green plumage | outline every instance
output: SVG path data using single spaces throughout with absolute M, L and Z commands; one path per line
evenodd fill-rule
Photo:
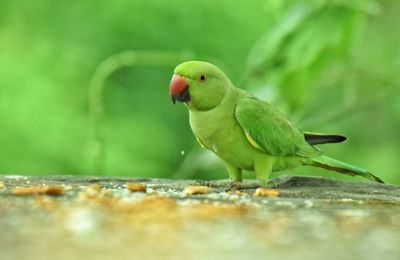
M 205 62 L 191 61 L 179 65 L 175 70 L 175 74 L 184 79 L 187 84 L 187 90 L 190 95 L 190 100 L 185 103 L 189 110 L 190 124 L 196 138 L 202 146 L 212 151 L 222 159 L 233 181 L 242 181 L 242 170 L 254 170 L 258 179 L 265 185 L 271 172 L 285 169 L 302 165 L 307 165 L 319 167 L 354 176 L 358 175 L 379 182 L 384 182 L 366 170 L 341 162 L 323 155 L 320 149 L 316 148 L 313 144 L 344 141 L 346 137 L 335 135 L 326 135 L 306 133 L 307 141 L 304 135 L 287 120 L 285 116 L 280 113 L 269 104 L 260 100 L 246 92 L 233 86 L 223 72 L 213 65 Z
M 241 127 L 262 149 L 266 153 L 276 156 L 292 156 L 296 155 L 303 156 L 315 156 L 321 153 L 306 142 L 302 133 L 292 126 L 286 118 L 266 102 L 261 101 L 254 97 L 246 97 L 239 101 L 235 110 L 235 116 Z

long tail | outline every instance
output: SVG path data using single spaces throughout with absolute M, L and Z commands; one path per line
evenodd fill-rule
M 370 172 L 368 170 L 357 167 L 337 160 L 329 157 L 327 156 L 322 155 L 318 157 L 316 157 L 311 159 L 311 161 L 310 165 L 326 169 L 331 170 L 348 175 L 353 176 L 361 176 L 370 180 L 375 181 L 381 183 L 385 183 L 381 179 Z

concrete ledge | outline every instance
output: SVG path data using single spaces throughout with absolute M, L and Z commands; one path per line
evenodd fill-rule
M 25 176 L 0 176 L 0 248 L 3 259 L 82 259 L 134 259 L 138 258 L 153 259 L 311 259 L 400 259 L 400 186 L 367 182 L 341 181 L 317 177 L 284 176 L 271 180 L 269 189 L 259 191 L 257 181 L 248 181 L 234 185 L 227 192 L 228 181 L 169 180 L 165 179 L 57 176 L 29 177 Z

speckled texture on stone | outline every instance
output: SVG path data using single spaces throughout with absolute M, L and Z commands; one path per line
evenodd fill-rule
M 325 178 L 285 176 L 270 181 L 269 187 L 278 189 L 278 197 L 254 197 L 253 193 L 259 186 L 254 180 L 232 185 L 225 181 L 168 180 L 162 179 L 57 176 L 47 177 L 0 176 L 0 182 L 4 187 L 0 189 L 0 241 L 1 259 L 134 259 L 138 258 L 153 259 L 306 259 L 400 259 L 400 186 L 367 182 L 339 181 Z M 64 193 L 58 196 L 40 195 L 36 194 L 21 196 L 11 193 L 14 187 L 37 187 L 53 185 L 61 187 Z M 211 189 L 206 194 L 188 195 L 183 191 L 189 184 L 207 186 Z M 127 182 L 141 183 L 146 187 L 146 192 L 131 192 L 126 187 Z

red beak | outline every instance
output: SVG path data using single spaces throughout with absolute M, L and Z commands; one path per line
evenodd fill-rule
M 178 101 L 182 102 L 186 102 L 190 101 L 190 95 L 188 89 L 188 85 L 184 77 L 174 74 L 171 80 L 170 85 L 170 93 L 171 99 L 174 104 Z

